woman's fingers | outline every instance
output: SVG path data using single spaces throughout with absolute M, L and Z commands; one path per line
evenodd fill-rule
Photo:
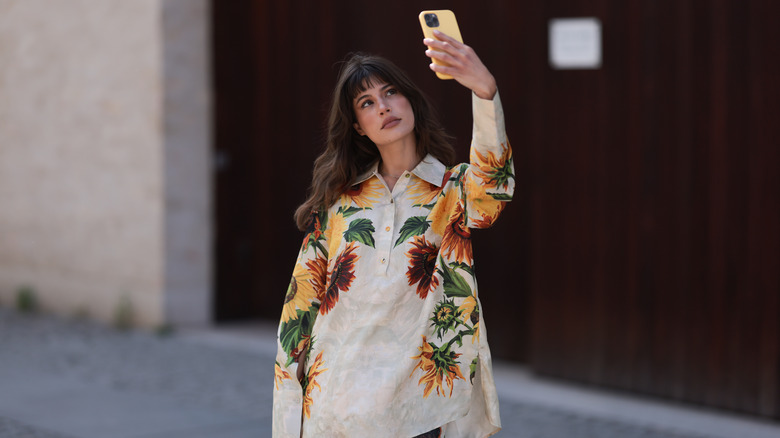
M 428 57 L 449 65 L 431 64 L 430 68 L 435 72 L 446 74 L 451 76 L 460 83 L 475 92 L 482 99 L 492 99 L 496 91 L 495 79 L 481 61 L 474 50 L 470 47 L 439 31 L 434 31 L 435 39 L 426 38 L 423 42 L 430 48 L 425 52 Z
M 462 51 L 469 48 L 469 47 L 453 38 L 437 30 L 434 30 L 434 35 L 437 39 L 425 38 L 423 42 L 430 47 L 454 56 L 458 54 Z
M 438 30 L 434 29 L 433 31 L 434 35 L 438 40 L 448 43 L 457 48 L 465 45 L 453 37 L 452 37 Z

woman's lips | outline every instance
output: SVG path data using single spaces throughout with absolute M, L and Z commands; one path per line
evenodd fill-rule
M 393 127 L 400 123 L 401 119 L 393 117 L 393 118 L 388 119 L 383 123 L 382 128 L 382 129 L 389 128 Z

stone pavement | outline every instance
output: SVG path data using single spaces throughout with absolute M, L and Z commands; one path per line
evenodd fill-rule
M 274 351 L 274 327 L 266 324 L 183 331 L 165 337 L 140 331 L 118 331 L 95 323 L 44 316 L 22 315 L 0 308 L 0 438 L 254 438 L 270 436 Z M 541 379 L 516 366 L 497 364 L 495 368 L 504 427 L 497 437 L 542 438 L 780 438 L 780 424 L 756 419 L 587 389 Z

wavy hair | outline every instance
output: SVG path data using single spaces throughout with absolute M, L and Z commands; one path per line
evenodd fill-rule
M 307 199 L 297 209 L 294 217 L 298 227 L 302 232 L 308 227 L 313 212 L 327 209 L 349 188 L 353 185 L 356 178 L 363 173 L 380 158 L 379 150 L 368 137 L 359 135 L 354 128 L 356 118 L 353 107 L 353 99 L 378 81 L 393 85 L 410 102 L 415 118 L 415 132 L 417 153 L 420 158 L 430 154 L 449 167 L 454 164 L 455 152 L 451 144 L 452 137 L 448 135 L 438 120 L 438 116 L 426 97 L 401 69 L 387 59 L 377 56 L 356 53 L 351 55 L 343 64 L 333 93 L 327 128 L 327 138 L 324 151 L 314 162 L 313 176 Z

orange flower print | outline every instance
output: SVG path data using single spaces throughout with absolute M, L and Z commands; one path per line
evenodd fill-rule
M 454 252 L 456 261 L 471 264 L 473 259 L 470 241 L 470 231 L 464 226 L 464 213 L 462 204 L 456 204 L 455 210 L 450 220 L 443 233 L 441 244 L 441 250 L 444 255 L 449 258 Z
M 422 371 L 423 375 L 418 382 L 418 385 L 426 384 L 423 393 L 423 397 L 427 398 L 435 388 L 437 395 L 445 396 L 445 384 L 450 387 L 449 395 L 451 398 L 454 385 L 454 380 L 458 379 L 465 380 L 458 365 L 459 361 L 454 360 L 461 355 L 450 350 L 450 345 L 447 344 L 442 347 L 437 347 L 434 343 L 427 342 L 427 338 L 423 335 L 422 347 L 418 347 L 420 354 L 411 358 L 419 360 L 409 377 L 411 377 L 418 368 Z
M 311 219 L 307 227 L 303 241 L 304 248 L 308 248 L 310 246 L 317 246 L 318 242 L 323 239 L 322 222 L 322 215 L 318 212 L 314 211 L 311 215 Z
M 354 271 L 355 263 L 360 257 L 354 253 L 356 246 L 355 242 L 350 242 L 341 254 L 336 258 L 334 266 L 329 278 L 328 285 L 325 291 L 319 311 L 323 315 L 328 313 L 335 305 L 339 298 L 339 293 L 347 291 L 355 277 Z
M 310 419 L 311 408 L 313 401 L 311 395 L 315 386 L 317 388 L 321 391 L 321 387 L 316 380 L 316 378 L 328 369 L 321 368 L 323 364 L 322 356 L 324 352 L 320 352 L 304 377 L 302 384 L 304 389 L 303 406 L 303 412 L 306 417 Z
M 283 380 L 289 379 L 291 380 L 292 378 L 289 373 L 285 370 L 281 368 L 280 364 L 277 361 L 275 364 L 275 386 L 278 391 L 279 385 L 283 384 Z
M 471 217 L 471 223 L 473 227 L 482 229 L 483 228 L 487 228 L 493 225 L 500 213 L 504 208 L 506 204 L 505 202 L 496 202 L 497 210 L 494 215 L 485 215 L 481 217 Z
M 306 265 L 311 275 L 311 279 L 309 280 L 318 300 L 321 302 L 325 294 L 327 273 L 327 259 L 324 257 L 316 257 L 316 258 L 307 262 Z
M 426 299 L 429 290 L 437 287 L 439 282 L 438 278 L 434 276 L 436 260 L 438 253 L 438 248 L 434 245 L 427 242 L 424 236 L 415 236 L 412 242 L 413 247 L 406 253 L 411 262 L 406 274 L 409 281 L 410 286 L 417 284 L 416 292 L 421 299 Z
M 377 178 L 369 178 L 369 179 L 359 184 L 353 186 L 344 192 L 347 197 L 343 199 L 346 201 L 350 201 L 360 208 L 371 208 L 375 202 L 382 197 L 383 191 L 383 186 Z

